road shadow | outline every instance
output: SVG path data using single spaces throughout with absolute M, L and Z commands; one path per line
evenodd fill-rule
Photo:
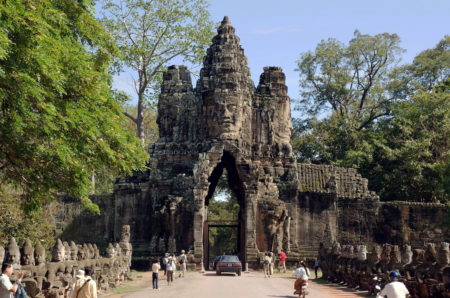
M 349 288 L 344 285 L 330 282 L 326 280 L 322 279 L 318 278 L 320 279 L 311 279 L 308 281 L 314 283 L 331 288 L 338 289 L 341 291 L 351 293 L 358 296 L 362 297 L 366 297 L 368 296 L 367 291 L 363 291 L 352 289 L 354 288 Z
M 286 298 L 298 298 L 298 296 L 294 296 L 288 295 L 290 296 L 282 295 L 269 295 L 265 297 L 271 297 Z

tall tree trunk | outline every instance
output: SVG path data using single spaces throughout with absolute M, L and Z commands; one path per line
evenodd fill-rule
M 144 128 L 144 113 L 143 115 L 144 107 L 144 96 L 141 92 L 138 96 L 137 114 L 136 119 L 136 135 L 141 141 L 143 147 L 145 145 Z

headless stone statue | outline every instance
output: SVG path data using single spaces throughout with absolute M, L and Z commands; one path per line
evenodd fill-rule
M 14 267 L 20 267 L 20 258 L 21 256 L 19 247 L 14 237 L 11 237 L 10 241 L 7 248 L 6 255 L 6 262 L 10 263 L 11 264 L 16 266 Z
M 38 242 L 35 247 L 34 253 L 35 263 L 37 265 L 45 264 L 46 258 L 46 253 L 44 248 L 40 242 Z
M 51 261 L 54 262 L 63 262 L 65 258 L 65 248 L 61 240 L 59 239 L 58 238 L 52 250 L 52 257 Z
M 30 240 L 28 239 L 26 239 L 22 247 L 21 261 L 22 265 L 33 265 L 35 264 L 34 253 L 34 248 Z

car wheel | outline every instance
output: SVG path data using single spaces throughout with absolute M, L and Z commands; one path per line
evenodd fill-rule
M 216 270 L 216 275 L 221 275 L 221 272 L 218 270 Z
M 243 272 L 239 271 L 237 273 L 238 276 L 241 276 L 241 273 Z

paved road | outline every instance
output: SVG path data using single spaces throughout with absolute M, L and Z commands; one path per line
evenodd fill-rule
M 264 278 L 263 274 L 259 272 L 245 273 L 240 277 L 233 275 L 224 274 L 220 276 L 216 276 L 214 272 L 208 272 L 204 274 L 189 271 L 185 278 L 176 278 L 173 284 L 168 287 L 165 280 L 160 280 L 160 290 L 154 290 L 150 287 L 137 292 L 124 295 L 121 297 L 134 298 L 146 298 L 150 297 L 171 298 L 260 298 L 264 297 L 281 298 L 297 298 L 293 293 L 293 284 L 294 280 L 289 278 L 289 275 L 276 274 L 270 278 Z M 309 292 L 308 298 L 349 297 L 360 297 L 347 290 L 331 286 L 321 285 L 310 281 Z

